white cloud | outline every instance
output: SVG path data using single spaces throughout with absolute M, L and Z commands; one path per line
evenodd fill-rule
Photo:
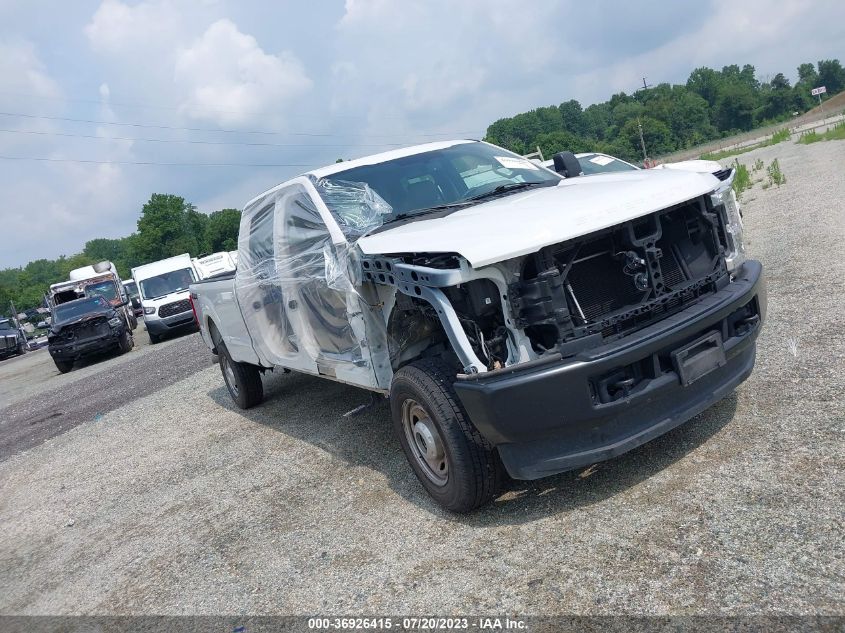
M 32 43 L 23 39 L 6 39 L 0 38 L 0 80 L 2 80 L 3 91 L 0 95 L 0 104 L 11 97 L 34 97 L 38 99 L 56 99 L 62 96 L 62 92 L 56 81 L 48 74 Z
M 134 51 L 140 54 L 144 51 L 158 51 L 167 47 L 167 42 L 172 42 L 182 29 L 180 13 L 174 5 L 168 0 L 144 2 L 132 6 L 119 0 L 104 0 L 85 29 L 85 33 L 93 49 L 100 53 L 121 55 L 129 51 Z M 148 62 L 153 61 L 142 56 L 141 60 Z
M 301 62 L 290 52 L 271 55 L 264 52 L 254 37 L 241 33 L 233 22 L 222 18 L 210 25 L 203 35 L 190 46 L 177 52 L 174 71 L 175 83 L 187 92 L 182 104 L 181 110 L 191 118 L 210 120 L 223 124 L 240 124 L 269 115 L 276 117 L 289 101 L 306 93 L 313 86 Z
M 200 5 L 174 0 L 149 0 L 133 5 L 117 0 L 104 0 L 84 30 L 93 51 L 108 56 L 109 62 L 144 85 L 148 101 L 157 102 L 166 101 L 176 106 L 185 118 L 209 121 L 220 125 L 265 124 L 281 116 L 292 101 L 308 92 L 312 85 L 303 65 L 293 53 L 285 51 L 274 54 L 265 52 L 253 36 L 240 31 L 234 22 L 226 18 L 213 19 L 223 8 L 222 3 L 212 2 Z

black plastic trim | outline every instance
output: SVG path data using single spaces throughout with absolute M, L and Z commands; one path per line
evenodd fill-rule
M 678 425 L 723 397 L 748 376 L 754 363 L 755 342 L 765 316 L 765 290 L 760 262 L 748 260 L 734 281 L 718 292 L 661 321 L 614 342 L 581 352 L 573 358 L 526 368 L 519 365 L 494 372 L 458 377 L 455 389 L 470 418 L 487 440 L 498 447 L 502 459 L 511 476 L 518 479 L 532 479 L 575 468 L 620 454 Z M 590 384 L 595 378 L 642 361 L 655 354 L 668 354 L 713 331 L 720 331 L 728 317 L 751 302 L 759 316 L 758 320 L 738 334 L 726 338 L 722 341 L 726 363 L 684 387 L 676 371 L 664 371 L 624 397 L 609 403 L 598 402 Z

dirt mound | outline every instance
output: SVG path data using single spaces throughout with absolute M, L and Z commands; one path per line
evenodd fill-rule
M 845 107 L 845 90 L 833 96 L 828 99 L 824 99 L 821 106 L 817 106 L 794 120 L 802 123 L 811 121 L 824 116 L 830 116 L 834 114 L 839 114 Z

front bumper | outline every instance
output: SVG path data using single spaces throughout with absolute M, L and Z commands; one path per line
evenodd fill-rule
M 761 263 L 749 259 L 737 273 L 736 279 L 718 292 L 681 311 L 618 341 L 580 353 L 570 359 L 557 359 L 459 378 L 454 387 L 471 420 L 485 437 L 496 446 L 507 471 L 514 479 L 534 479 L 585 466 L 620 455 L 674 428 L 723 398 L 750 375 L 755 361 L 757 338 L 765 316 L 766 300 Z M 713 332 L 720 333 L 724 351 L 724 363 L 684 386 L 671 353 Z M 628 378 L 624 392 L 607 392 L 608 379 Z
M 74 361 L 90 355 L 101 353 L 118 347 L 120 338 L 125 331 L 125 327 L 113 328 L 107 336 L 75 341 L 63 344 L 50 344 L 48 349 L 53 358 L 59 360 Z
M 165 318 L 150 318 L 154 315 L 147 315 L 145 318 L 145 324 L 148 332 L 157 335 L 162 335 L 167 333 L 174 332 L 191 327 L 196 328 L 196 323 L 192 311 L 179 313 Z

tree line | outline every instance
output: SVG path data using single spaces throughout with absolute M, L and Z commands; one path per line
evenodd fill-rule
M 584 108 L 574 99 L 555 106 L 543 107 L 496 121 L 488 127 L 485 140 L 522 154 L 533 153 L 538 146 L 547 158 L 559 151 L 585 152 L 599 151 L 635 162 L 643 159 L 640 141 L 640 126 L 649 157 L 659 156 L 758 127 L 788 120 L 796 113 L 802 113 L 817 105 L 817 98 L 811 95 L 811 88 L 824 85 L 829 96 L 845 90 L 845 70 L 838 59 L 801 64 L 798 68 L 798 80 L 793 86 L 782 72 L 761 81 L 751 64 L 724 66 L 721 71 L 703 67 L 693 70 L 685 84 L 663 83 L 628 94 L 623 92 L 614 95 L 607 101 Z
M 55 259 L 38 259 L 21 268 L 8 268 L 0 271 L 0 314 L 7 313 L 10 299 L 19 311 L 41 306 L 44 294 L 50 285 L 68 279 L 70 270 L 105 260 L 114 262 L 122 279 L 127 280 L 133 267 L 186 252 L 195 257 L 219 251 L 236 250 L 241 211 L 234 209 L 222 209 L 207 215 L 197 211 L 195 206 L 178 196 L 169 194 L 154 194 L 143 207 L 137 223 L 137 231 L 128 236 L 114 239 L 99 238 L 88 241 L 80 253 Z

